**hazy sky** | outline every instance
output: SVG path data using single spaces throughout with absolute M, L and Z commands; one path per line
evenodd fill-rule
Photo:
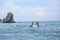
M 5 16 L 6 18 L 6 16 L 8 12 L 12 12 L 14 15 L 14 20 L 17 21 L 53 21 L 60 20 L 60 0 L 0 0 L 0 17 L 2 20 Z

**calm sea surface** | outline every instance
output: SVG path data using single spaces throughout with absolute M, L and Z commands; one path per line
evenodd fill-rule
M 60 21 L 43 21 L 45 22 L 42 21 L 40 22 L 38 23 L 40 23 L 40 27 L 30 27 L 31 23 L 32 22 L 26 22 L 12 23 L 0 23 L 0 40 L 60 40 Z

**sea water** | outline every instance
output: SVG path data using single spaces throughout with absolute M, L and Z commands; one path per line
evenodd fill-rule
M 39 21 L 40 27 L 31 27 L 29 26 L 33 23 L 31 22 L 24 22 L 10 23 L 0 23 L 0 40 L 60 40 L 60 21 L 41 21 L 40 23 Z

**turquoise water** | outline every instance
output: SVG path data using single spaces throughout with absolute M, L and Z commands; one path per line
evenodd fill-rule
M 31 23 L 32 22 L 26 22 L 12 23 L 0 23 L 0 40 L 60 40 L 60 22 L 58 21 L 43 21 L 45 22 L 41 21 L 43 22 L 38 22 L 40 23 L 40 27 L 30 27 Z

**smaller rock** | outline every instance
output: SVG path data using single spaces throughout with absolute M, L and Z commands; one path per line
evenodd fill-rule
M 39 27 L 39 22 L 32 22 L 32 25 L 29 27 Z

